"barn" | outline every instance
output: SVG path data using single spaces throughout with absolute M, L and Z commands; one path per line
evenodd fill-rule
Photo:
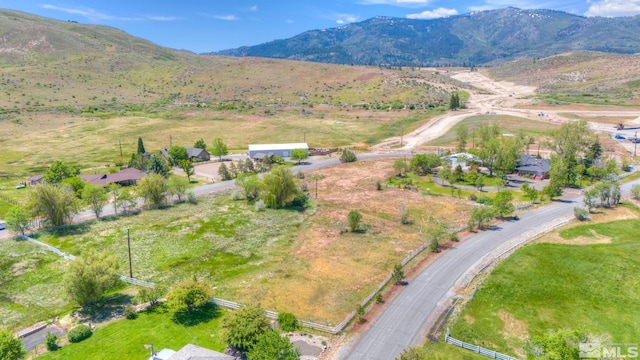
M 248 155 L 251 159 L 261 159 L 265 156 L 272 156 L 276 155 L 285 158 L 291 157 L 291 151 L 295 149 L 304 149 L 308 151 L 309 147 L 306 143 L 287 143 L 283 144 L 249 144 Z

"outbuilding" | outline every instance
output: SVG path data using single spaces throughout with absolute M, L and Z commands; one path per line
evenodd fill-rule
M 308 151 L 309 147 L 308 147 L 307 143 L 286 143 L 284 144 L 250 144 L 249 146 L 248 155 L 251 159 L 255 159 L 257 155 L 262 157 L 267 156 L 279 156 L 285 158 L 291 157 L 291 151 L 295 149 L 303 149 Z

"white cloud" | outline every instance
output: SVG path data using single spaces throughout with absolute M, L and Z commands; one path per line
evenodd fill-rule
M 585 15 L 588 16 L 617 17 L 624 16 L 632 16 L 640 14 L 640 0 L 604 0 L 600 1 L 592 2 Z
M 441 7 L 433 10 L 429 10 L 421 12 L 422 13 L 408 14 L 406 17 L 410 19 L 433 19 L 447 17 L 451 16 L 458 15 L 458 11 L 455 9 L 449 9 Z
M 358 4 L 365 5 L 387 5 L 394 6 L 415 8 L 420 7 L 424 7 L 431 3 L 431 0 L 360 0 Z
M 122 17 L 118 17 L 103 13 L 101 13 L 93 9 L 89 8 L 74 8 L 62 7 L 54 5 L 49 4 L 45 4 L 41 6 L 46 9 L 59 11 L 74 15 L 79 15 L 84 17 L 93 21 L 116 20 L 132 21 L 133 20 L 141 20 L 138 18 Z
M 257 12 L 258 10 L 258 6 L 256 5 L 252 6 L 249 9 L 249 11 L 253 12 Z
M 167 16 L 147 16 L 147 19 L 155 21 L 173 21 L 178 19 L 177 17 Z
M 240 19 L 235 15 L 213 15 L 212 17 L 219 20 L 230 21 L 236 21 Z
M 359 18 L 357 16 L 348 14 L 338 14 L 337 17 L 336 22 L 337 24 L 342 25 L 355 22 L 358 21 Z

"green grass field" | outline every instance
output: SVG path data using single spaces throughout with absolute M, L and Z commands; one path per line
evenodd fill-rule
M 220 335 L 221 320 L 226 311 L 209 307 L 197 313 L 192 324 L 174 320 L 173 313 L 161 306 L 152 311 L 144 311 L 139 314 L 138 318 L 131 320 L 124 319 L 115 321 L 103 327 L 98 327 L 91 337 L 79 343 L 65 345 L 56 351 L 46 353 L 37 359 L 67 359 L 72 360 L 97 359 L 144 359 L 149 357 L 149 350 L 145 348 L 145 344 L 152 344 L 157 352 L 165 348 L 177 351 L 185 345 L 190 343 L 203 347 L 222 352 L 226 346 Z
M 16 328 L 22 325 L 32 325 L 36 320 L 47 320 L 71 309 L 64 295 L 62 278 L 65 268 L 65 261 L 58 256 L 30 242 L 13 240 L 2 240 L 0 244 L 0 326 Z
M 443 135 L 436 139 L 424 145 L 440 146 L 451 145 L 456 142 L 456 130 L 462 126 L 467 126 L 469 134 L 469 143 L 473 143 L 473 131 L 478 128 L 481 124 L 497 124 L 504 134 L 516 134 L 520 131 L 528 135 L 532 135 L 536 137 L 549 135 L 550 131 L 554 129 L 557 125 L 545 122 L 526 119 L 518 117 L 503 115 L 478 115 L 467 118 L 456 125 Z
M 497 266 L 451 327 L 452 337 L 510 354 L 522 356 L 524 345 L 529 336 L 559 329 L 579 329 L 598 337 L 605 336 L 615 343 L 634 342 L 639 331 L 640 308 L 637 304 L 640 299 L 640 281 L 636 275 L 640 260 L 637 256 L 640 246 L 637 236 L 640 230 L 640 221 L 633 219 L 597 224 L 585 224 L 562 229 L 559 233 L 562 239 L 595 238 L 594 233 L 611 238 L 611 243 L 573 245 L 569 244 L 537 243 L 525 247 Z

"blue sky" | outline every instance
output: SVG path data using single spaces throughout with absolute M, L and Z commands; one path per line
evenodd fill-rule
M 329 28 L 360 21 L 376 16 L 386 16 L 429 19 L 511 6 L 525 9 L 534 8 L 554 9 L 585 16 L 599 16 L 614 17 L 640 14 L 640 0 L 569 0 L 563 1 L 533 0 L 420 0 L 270 0 L 210 0 L 206 1 L 184 0 L 59 0 L 1 0 L 0 7 L 24 11 L 29 13 L 62 20 L 73 20 L 82 23 L 106 25 L 122 29 L 130 34 L 148 39 L 163 46 L 193 51 L 198 53 L 233 48 L 245 45 L 254 45 L 273 40 L 287 38 L 308 30 Z

